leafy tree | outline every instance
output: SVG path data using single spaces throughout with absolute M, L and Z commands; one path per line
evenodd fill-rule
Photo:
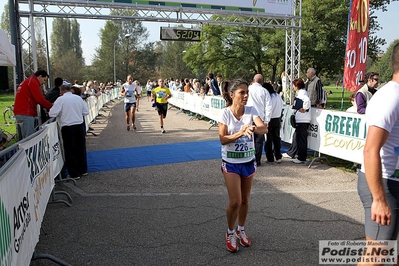
M 200 43 L 194 45 L 186 55 L 188 65 L 197 73 L 204 68 L 222 74 L 226 77 L 235 77 L 239 76 L 251 79 L 254 73 L 260 73 L 274 81 L 284 68 L 285 38 L 285 31 L 277 29 L 247 28 L 242 27 L 218 26 L 203 26 L 203 37 Z M 301 51 L 301 65 L 304 73 L 308 67 L 315 67 L 317 71 L 325 77 L 336 79 L 337 75 L 341 76 L 343 71 L 349 6 L 349 0 L 344 1 L 330 0 L 303 0 L 302 5 L 302 28 Z M 373 35 L 377 33 L 379 26 L 374 15 L 370 17 L 370 24 L 369 57 L 374 59 L 379 51 L 377 48 L 385 41 Z M 370 6 L 372 15 L 374 10 L 386 8 L 390 0 L 371 0 Z M 219 16 L 214 16 L 213 20 L 218 20 Z
M 194 75 L 190 69 L 183 60 L 184 55 L 189 46 L 189 42 L 177 41 L 166 41 L 162 42 L 163 47 L 162 58 L 161 73 L 160 73 L 163 78 L 172 78 L 176 79 L 193 78 Z
M 302 1 L 302 31 L 301 62 L 302 70 L 305 74 L 307 68 L 314 67 L 318 73 L 329 76 L 333 75 L 342 71 L 344 63 L 345 48 L 347 29 L 348 13 L 349 1 L 314 0 Z
M 3 29 L 7 34 L 10 39 L 10 30 L 9 11 L 9 5 L 7 4 L 5 4 L 3 10 L 4 10 L 0 18 L 0 29 Z M 12 90 L 12 89 L 14 86 L 13 69 L 12 67 L 8 67 L 7 70 L 8 73 L 9 87 L 4 89 L 8 90 Z
M 133 70 L 133 74 L 134 78 L 138 80 L 142 83 L 145 83 L 149 79 L 153 80 L 158 78 L 159 74 L 155 71 L 156 67 L 157 60 L 161 55 L 155 51 L 155 43 L 151 42 L 150 43 L 144 44 L 142 48 L 133 52 L 132 57 L 133 58 L 129 67 Z
M 10 29 L 9 12 L 9 5 L 7 4 L 5 4 L 3 10 L 4 10 L 2 14 L 1 13 L 0 24 L 0 28 L 4 30 L 8 35 L 9 37 L 10 35 Z
M 220 74 L 226 79 L 230 79 L 240 77 L 251 80 L 256 73 L 260 73 L 274 81 L 277 75 L 283 68 L 285 48 L 285 31 L 278 29 L 253 28 L 207 25 L 202 27 L 202 35 L 201 42 L 193 45 L 185 56 L 185 60 L 195 73 L 199 73 L 205 69 L 214 73 Z M 214 17 L 216 21 L 220 17 Z
M 301 64 L 303 72 L 309 67 L 314 67 L 322 76 L 330 77 L 343 72 L 343 68 L 345 56 L 345 48 L 347 33 L 348 16 L 349 6 L 349 0 L 342 1 L 330 0 L 304 0 L 302 3 L 302 29 Z M 379 47 L 385 44 L 385 40 L 377 37 L 378 31 L 380 27 L 373 12 L 380 9 L 386 10 L 386 6 L 392 1 L 388 0 L 370 0 L 370 19 L 369 32 L 368 53 L 369 59 L 375 59 L 380 51 Z
M 136 70 L 132 67 L 140 62 L 135 58 L 139 53 L 138 51 L 145 51 L 144 44 L 148 36 L 148 32 L 141 22 L 137 21 L 107 21 L 103 29 L 101 29 L 99 34 L 101 41 L 101 45 L 96 51 L 95 59 L 93 61 L 93 67 L 98 70 L 94 78 L 98 80 L 109 81 L 113 80 L 114 66 L 114 60 L 115 62 L 116 79 L 124 81 L 128 74 L 133 74 Z M 116 9 L 111 12 L 115 15 L 123 13 L 124 15 L 129 14 L 134 16 L 135 11 L 131 10 L 118 10 Z
M 57 60 L 59 59 L 71 49 L 72 49 L 71 40 L 71 26 L 70 21 L 69 19 L 59 18 L 55 18 L 53 21 L 52 26 L 51 43 L 51 56 L 53 60 Z
M 384 82 L 391 80 L 393 74 L 392 69 L 391 62 L 391 58 L 394 46 L 399 42 L 399 39 L 397 39 L 392 42 L 387 50 L 383 55 L 370 69 L 370 71 L 372 71 L 376 72 L 380 74 L 380 79 Z
M 367 68 L 367 72 L 374 71 L 379 73 L 382 80 L 385 81 L 390 80 L 392 75 L 391 69 L 389 61 L 392 53 L 392 47 L 389 47 L 382 57 L 380 58 L 381 51 L 380 47 L 386 44 L 385 39 L 378 38 L 378 31 L 381 30 L 381 26 L 378 24 L 376 15 L 375 17 L 373 13 L 377 10 L 387 11 L 387 5 L 396 0 L 391 1 L 387 0 L 370 0 L 370 27 L 369 34 L 368 51 Z
M 381 52 L 381 51 L 378 47 L 379 47 L 386 44 L 386 43 L 385 39 L 377 38 L 378 32 L 381 28 L 381 27 L 377 21 L 377 17 L 374 15 L 375 11 L 380 10 L 384 11 L 383 12 L 387 11 L 387 6 L 392 2 L 399 1 L 397 0 L 370 0 L 370 23 L 369 34 L 371 38 L 372 36 L 373 41 L 369 45 L 368 49 L 371 50 L 373 55 L 375 55 L 379 52 Z
M 79 67 L 79 64 L 75 64 L 75 62 L 77 62 L 82 59 L 78 57 L 78 55 L 72 50 L 68 50 L 61 58 L 60 56 L 58 60 L 52 62 L 52 69 L 55 71 L 52 71 L 52 78 L 61 77 L 71 83 L 76 79 L 81 81 L 83 77 L 82 73 L 84 69 L 83 67 Z
M 55 18 L 53 24 L 51 38 L 51 71 L 53 77 L 61 77 L 71 82 L 75 79 L 82 80 L 82 75 L 81 75 L 84 64 L 83 52 L 81 47 L 80 28 L 79 23 L 74 19 Z M 73 71 L 69 71 L 72 67 Z
M 81 41 L 80 32 L 80 26 L 76 19 L 73 19 L 71 22 L 71 39 L 70 37 L 71 43 L 71 48 L 74 53 L 75 53 L 78 65 L 84 65 L 84 61 L 83 52 L 81 45 L 82 45 Z
M 35 35 L 36 47 L 37 63 L 38 69 L 47 69 L 47 59 L 46 42 L 44 36 L 44 30 L 43 26 L 44 22 L 43 18 L 36 18 L 35 21 Z

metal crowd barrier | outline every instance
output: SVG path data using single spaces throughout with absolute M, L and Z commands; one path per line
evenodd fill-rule
M 46 132 L 46 135 L 51 133 L 53 137 L 58 136 L 59 147 L 58 147 L 58 143 L 50 148 L 50 152 L 55 152 L 51 148 L 60 148 L 59 149 L 59 156 L 62 156 L 63 151 L 62 144 L 62 139 L 59 127 L 54 123 L 57 119 L 51 118 L 40 126 L 38 131 L 31 135 L 0 151 L 0 182 L 2 177 L 7 178 L 2 181 L 9 180 L 10 175 L 6 172 L 12 170 L 15 172 L 19 169 L 12 169 L 17 168 L 22 164 L 20 157 L 22 155 L 26 156 L 24 152 L 26 145 L 31 145 L 30 141 L 35 142 L 34 138 L 44 133 L 44 130 L 51 130 Z M 100 94 L 98 97 L 92 96 L 90 100 L 85 102 L 88 103 L 90 114 L 85 117 L 85 120 L 88 125 L 93 122 L 98 115 L 100 110 L 109 102 L 119 97 L 120 93 L 120 87 L 109 90 L 107 93 Z M 54 185 L 49 195 L 48 200 L 46 205 L 50 203 L 63 203 L 71 207 L 72 205 L 72 198 L 67 192 L 55 189 L 55 185 Z M 34 249 L 31 260 L 45 259 L 50 260 L 60 265 L 68 266 L 69 264 L 49 254 L 45 254 L 37 253 Z M 50 179 L 55 179 L 53 184 L 57 183 L 57 180 L 61 180 L 61 171 L 60 169 L 61 165 L 57 165 L 59 166 L 57 173 L 54 169 Z M 54 198 L 58 193 L 66 196 L 68 200 L 61 200 Z M 7 198 L 7 195 L 0 195 L 0 204 L 1 202 L 1 198 Z M 3 187 L 3 192 L 9 189 Z M 1 220 L 7 217 L 0 217 Z M 63 160 L 59 162 L 63 164 Z M 10 187 L 9 191 L 13 191 Z M 20 163 L 15 163 L 17 161 Z M 44 216 L 44 211 L 42 215 Z

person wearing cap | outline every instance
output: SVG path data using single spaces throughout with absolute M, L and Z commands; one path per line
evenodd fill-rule
M 61 128 L 61 132 L 65 156 L 65 164 L 70 178 L 78 179 L 82 176 L 87 175 L 86 144 L 85 136 L 86 134 L 85 128 L 81 125 L 84 121 L 83 117 L 89 114 L 88 105 L 77 95 L 72 93 L 70 84 L 65 84 L 60 87 L 61 91 L 61 97 L 57 98 L 49 112 L 49 117 L 57 117 Z
M 37 70 L 33 75 L 23 81 L 19 86 L 17 90 L 14 105 L 14 113 L 16 117 L 16 122 L 18 126 L 18 136 L 19 140 L 27 137 L 35 132 L 35 117 L 37 117 L 37 103 L 41 106 L 46 109 L 50 109 L 53 105 L 51 102 L 47 101 L 43 95 L 41 90 L 41 86 L 47 82 L 48 76 L 47 72 L 44 70 Z

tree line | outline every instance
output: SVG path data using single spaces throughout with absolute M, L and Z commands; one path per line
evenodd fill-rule
M 264 75 L 266 79 L 277 81 L 284 70 L 285 50 L 285 30 L 273 28 L 253 28 L 211 25 L 202 25 L 201 42 L 164 41 L 148 42 L 149 33 L 140 21 L 131 21 L 109 20 L 99 32 L 100 42 L 91 65 L 85 66 L 80 33 L 80 25 L 76 19 L 54 18 L 50 38 L 51 47 L 50 58 L 50 71 L 52 78 L 60 76 L 70 81 L 97 80 L 101 82 L 114 81 L 114 74 L 117 79 L 124 81 L 128 73 L 143 83 L 149 79 L 153 80 L 159 77 L 180 79 L 193 77 L 204 79 L 207 72 L 219 73 L 226 79 L 239 77 L 251 80 L 254 74 L 259 73 Z M 349 7 L 350 1 L 314 0 L 302 0 L 301 68 L 304 75 L 307 68 L 314 67 L 326 85 L 342 79 L 343 71 Z M 382 80 L 389 80 L 392 74 L 388 65 L 393 42 L 385 53 L 379 48 L 387 43 L 377 35 L 380 28 L 374 12 L 378 10 L 385 10 L 392 0 L 370 0 L 370 22 L 367 70 L 379 72 Z M 46 45 L 43 18 L 35 18 L 35 36 L 37 52 L 38 68 L 47 69 Z M 8 33 L 10 28 L 7 4 L 1 16 L 0 27 Z M 135 15 L 135 10 L 129 10 L 131 16 Z M 116 9 L 111 12 L 117 15 L 120 11 Z M 212 19 L 217 20 L 220 18 L 216 15 Z M 24 54 L 30 53 L 24 50 Z

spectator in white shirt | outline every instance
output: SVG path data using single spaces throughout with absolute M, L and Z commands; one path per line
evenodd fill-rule
M 272 107 L 270 95 L 268 91 L 262 86 L 264 82 L 264 77 L 260 74 L 256 74 L 253 79 L 252 83 L 249 87 L 249 95 L 248 99 L 247 106 L 252 106 L 256 109 L 259 114 L 261 119 L 265 124 L 267 126 L 271 118 L 272 111 Z M 264 144 L 265 140 L 264 134 L 259 135 L 254 133 L 255 148 L 255 152 L 256 152 L 255 156 L 257 165 L 260 166 L 261 164 L 261 158 Z
M 264 83 L 263 86 L 269 92 L 271 99 L 272 109 L 271 118 L 268 125 L 268 130 L 267 137 L 264 148 L 266 156 L 268 162 L 272 162 L 276 161 L 277 163 L 281 163 L 282 154 L 281 153 L 281 139 L 280 135 L 281 121 L 281 117 L 283 105 L 283 102 L 280 94 L 275 91 L 273 87 L 270 83 Z
M 72 93 L 70 84 L 65 84 L 60 87 L 61 91 L 61 97 L 57 98 L 49 112 L 49 117 L 57 117 L 60 125 L 63 142 L 63 146 L 65 154 L 65 163 L 69 176 L 74 179 L 78 179 L 82 176 L 87 175 L 87 167 L 86 148 L 84 120 L 83 116 L 90 114 L 86 103 L 79 96 Z

